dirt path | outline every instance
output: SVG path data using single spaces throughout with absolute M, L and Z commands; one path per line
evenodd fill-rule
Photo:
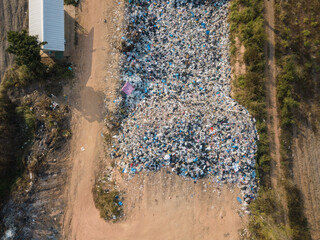
M 246 217 L 239 217 L 238 210 L 241 206 L 236 199 L 241 194 L 237 187 L 233 192 L 224 187 L 219 195 L 217 189 L 206 181 L 199 181 L 195 184 L 178 176 L 169 174 L 165 171 L 137 176 L 128 181 L 118 175 L 118 183 L 125 194 L 124 206 L 126 215 L 125 219 L 115 224 L 106 222 L 100 218 L 98 210 L 94 206 L 92 191 L 96 169 L 100 161 L 105 161 L 102 136 L 104 109 L 104 96 L 110 103 L 114 99 L 118 73 L 116 68 L 119 55 L 112 46 L 114 46 L 114 37 L 120 32 L 118 28 L 122 18 L 123 3 L 108 0 L 86 1 L 81 3 L 78 18 L 80 32 L 78 45 L 72 59 L 75 64 L 78 78 L 71 99 L 73 119 L 73 131 L 72 148 L 70 160 L 73 164 L 71 176 L 66 193 L 68 197 L 67 208 L 63 222 L 63 239 L 90 240 L 108 239 L 129 240 L 165 240 L 238 239 L 238 230 L 245 227 Z
M 270 142 L 270 146 L 272 161 L 271 166 L 271 179 L 273 187 L 277 187 L 279 181 L 279 177 L 281 169 L 280 160 L 280 134 L 279 119 L 277 109 L 276 86 L 276 74 L 275 51 L 275 31 L 274 8 L 274 0 L 265 0 L 265 13 L 266 29 L 267 37 L 266 56 L 267 60 L 266 77 L 266 90 L 267 112 L 267 122 L 268 132 L 271 133 L 269 137 Z
M 73 165 L 70 182 L 67 188 L 68 202 L 63 224 L 63 235 L 69 239 L 90 239 L 81 237 L 79 229 L 83 228 L 83 224 L 87 225 L 86 219 L 93 216 L 100 220 L 98 212 L 94 206 L 92 195 L 92 187 L 94 182 L 96 167 L 101 156 L 103 156 L 103 139 L 101 135 L 104 125 L 103 121 L 105 116 L 104 106 L 105 92 L 107 91 L 111 99 L 118 78 L 111 76 L 116 75 L 116 69 L 111 67 L 117 65 L 116 57 L 112 50 L 112 45 L 114 37 L 119 30 L 113 22 L 121 22 L 117 14 L 121 7 L 118 2 L 112 1 L 82 1 L 77 11 L 78 44 L 74 52 L 71 57 L 77 77 L 75 86 L 70 91 L 70 104 L 72 108 L 72 128 L 73 138 L 72 138 L 70 159 Z M 108 75 L 107 88 L 105 79 Z M 92 222 L 93 227 L 96 222 Z M 103 19 L 107 20 L 106 24 Z

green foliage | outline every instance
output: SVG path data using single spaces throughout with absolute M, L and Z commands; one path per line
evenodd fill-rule
M 25 65 L 29 70 L 33 73 L 39 74 L 43 72 L 44 67 L 41 61 L 40 51 L 42 46 L 46 44 L 46 42 L 38 42 L 36 36 L 29 36 L 26 30 L 24 30 L 21 32 L 10 31 L 7 33 L 9 45 L 6 52 L 16 55 L 15 63 L 19 66 Z
M 17 73 L 18 75 L 16 79 L 15 77 L 16 83 L 17 83 L 21 86 L 27 86 L 33 79 L 33 75 L 31 71 L 30 71 L 26 65 L 22 65 L 17 69 Z
M 259 197 L 250 205 L 250 209 L 252 213 L 248 228 L 251 234 L 250 239 L 259 240 L 268 240 L 272 239 L 276 240 L 283 239 L 289 239 L 289 237 L 283 224 L 285 215 L 280 202 L 278 201 L 274 191 L 265 189 L 260 189 L 259 193 Z
M 77 6 L 77 5 L 79 1 L 80 0 L 64 0 L 64 4 L 67 5 L 72 5 Z
M 67 81 L 73 78 L 74 76 L 70 63 L 62 62 L 57 62 L 50 67 L 48 72 L 47 77 L 61 80 L 62 79 L 63 81 Z
M 33 135 L 35 130 L 36 124 L 37 119 L 36 118 L 35 114 L 31 111 L 29 107 L 25 105 L 21 106 L 16 107 L 16 111 L 19 116 L 24 120 L 24 124 L 27 130 L 27 132 Z
M 295 70 L 294 61 L 292 58 L 286 58 L 286 63 L 283 67 L 282 71 L 279 73 L 277 81 L 277 97 L 281 122 L 281 127 L 286 130 L 290 130 L 294 123 L 294 112 L 298 110 L 299 104 L 297 97 L 294 94 L 294 82 L 298 82 L 297 75 Z
M 305 37 L 309 37 L 311 33 L 310 31 L 306 29 L 307 30 L 303 30 L 302 33 Z
M 288 213 L 289 224 L 292 231 L 291 236 L 292 239 L 311 239 L 310 233 L 307 225 L 307 221 L 304 215 L 303 202 L 298 188 L 294 185 L 291 170 L 293 161 L 292 152 L 293 133 L 295 125 L 299 124 L 301 116 L 310 114 L 310 109 L 319 107 L 320 98 L 319 91 L 319 76 L 317 72 L 317 68 L 320 64 L 320 57 L 316 53 L 320 50 L 320 46 L 316 42 L 320 37 L 319 26 L 316 24 L 320 19 L 318 12 L 320 6 L 320 2 L 315 0 L 306 1 L 290 0 L 289 2 L 284 0 L 276 0 L 277 5 L 276 12 L 276 32 L 277 30 L 276 41 L 277 63 L 279 71 L 277 78 L 277 92 L 278 110 L 280 118 L 281 130 L 280 140 L 281 142 L 281 162 L 284 174 L 284 181 Z M 280 16 L 290 16 L 294 16 L 294 19 L 285 18 Z M 315 122 L 312 118 L 309 122 Z
M 292 161 L 291 157 L 292 133 L 293 126 L 297 123 L 297 114 L 301 109 L 301 101 L 305 100 L 304 107 L 309 99 L 317 98 L 312 101 L 320 103 L 319 87 L 320 85 L 318 72 L 320 63 L 320 46 L 318 42 L 320 31 L 318 24 L 320 18 L 317 10 L 320 6 L 320 2 L 315 0 L 306 1 L 290 0 L 276 0 L 276 45 L 276 55 L 280 69 L 277 79 L 277 92 L 278 110 L 281 122 L 281 155 L 284 172 L 284 179 L 290 229 L 284 228 L 284 219 L 283 206 L 277 201 L 277 197 L 268 190 L 268 174 L 270 167 L 270 159 L 268 141 L 268 135 L 264 121 L 266 114 L 265 110 L 264 79 L 265 58 L 264 53 L 265 40 L 263 10 L 264 0 L 232 0 L 230 7 L 230 26 L 232 43 L 231 50 L 235 52 L 235 44 L 233 40 L 237 36 L 245 47 L 244 59 L 247 70 L 246 74 L 237 78 L 234 84 L 237 90 L 237 98 L 240 103 L 247 107 L 250 112 L 257 120 L 257 128 L 260 138 L 258 144 L 257 163 L 260 176 L 263 180 L 261 186 L 267 186 L 259 190 L 259 198 L 251 204 L 251 210 L 253 215 L 250 219 L 249 228 L 251 235 L 250 239 L 310 239 L 306 221 L 303 215 L 303 205 L 298 189 L 291 184 L 290 165 Z
M 236 99 L 247 108 L 257 121 L 257 128 L 259 136 L 258 147 L 257 162 L 258 173 L 262 181 L 268 181 L 268 177 L 270 168 L 269 164 L 270 160 L 269 151 L 269 145 L 267 131 L 265 123 L 266 115 L 264 73 L 265 63 L 264 49 L 265 39 L 263 12 L 263 7 L 264 5 L 262 0 L 232 0 L 230 6 L 230 16 L 229 16 L 231 36 L 231 48 L 234 52 L 236 51 L 235 40 L 236 35 L 245 47 L 244 57 L 244 61 L 246 65 L 246 74 L 237 77 L 234 82 L 234 86 L 236 87 Z
M 113 220 L 115 221 L 121 216 L 122 212 L 122 208 L 119 204 L 120 200 L 120 193 L 119 191 L 115 189 L 115 184 L 111 183 L 106 180 L 107 182 L 107 188 L 101 184 L 97 184 L 93 190 L 94 196 L 94 201 L 96 206 L 100 211 L 100 216 L 105 219 L 108 220 Z
M 57 97 L 62 90 L 62 84 L 73 77 L 73 73 L 67 68 L 71 65 L 64 63 L 58 63 L 53 65 L 45 72 L 46 82 L 39 83 L 35 86 L 31 84 L 34 79 L 35 75 L 26 65 L 14 66 L 6 72 L 0 85 L 0 205 L 10 192 L 16 181 L 22 174 L 24 170 L 24 158 L 36 134 L 38 123 L 42 122 L 46 128 L 52 130 L 50 133 L 51 142 L 57 145 L 65 139 L 70 138 L 71 133 L 65 123 L 68 109 L 58 107 L 55 111 L 51 109 L 51 99 L 39 92 L 43 83 L 45 88 L 50 82 L 60 86 L 60 92 L 56 92 Z M 36 93 L 32 99 L 32 94 L 25 96 L 24 93 L 26 90 L 30 92 L 32 87 L 37 87 Z
M 258 150 L 256 157 L 260 186 L 258 197 L 250 206 L 252 215 L 250 219 L 248 228 L 250 233 L 247 239 L 266 240 L 272 239 L 277 240 L 290 238 L 289 234 L 290 230 L 286 229 L 285 224 L 285 215 L 283 207 L 279 201 L 279 197 L 270 189 L 270 165 L 271 159 L 269 145 L 269 135 L 265 121 L 266 117 L 265 91 L 265 55 L 264 50 L 266 39 L 265 33 L 263 12 L 264 0 L 233 0 L 231 3 L 230 23 L 231 39 L 239 38 L 241 43 L 245 46 L 244 59 L 246 66 L 246 73 L 233 81 L 236 88 L 236 99 L 249 110 L 249 111 L 257 120 L 256 126 L 259 135 Z M 292 98 L 290 98 L 290 90 L 287 85 L 292 81 L 294 81 L 292 76 L 293 72 L 289 72 L 283 75 L 283 80 L 280 85 L 279 92 L 283 97 L 287 111 L 296 108 L 299 104 Z M 231 40 L 232 46 L 231 48 L 235 46 L 235 42 Z M 290 115 L 287 116 L 292 119 Z

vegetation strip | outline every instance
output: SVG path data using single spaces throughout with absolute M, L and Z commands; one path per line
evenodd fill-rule
M 41 46 L 46 43 L 38 43 L 36 36 L 30 36 L 25 30 L 21 32 L 8 32 L 9 47 L 7 51 L 15 55 L 15 64 L 7 71 L 0 85 L 0 172 L 0 205 L 4 203 L 13 188 L 19 188 L 30 179 L 26 174 L 26 168 L 31 172 L 36 171 L 43 157 L 35 157 L 36 159 L 29 158 L 34 142 L 39 140 L 39 138 L 46 137 L 43 148 L 47 147 L 48 151 L 58 148 L 65 140 L 71 136 L 68 123 L 68 107 L 63 104 L 59 105 L 53 97 L 57 98 L 62 92 L 62 86 L 73 77 L 73 73 L 68 69 L 69 65 L 63 62 L 53 63 L 48 66 L 41 62 L 40 52 Z
M 263 89 L 265 79 L 264 72 L 265 64 L 264 47 L 265 43 L 263 14 L 264 0 L 233 0 L 231 6 L 230 22 L 232 45 L 231 51 L 234 59 L 238 50 L 234 39 L 238 37 L 241 43 L 245 46 L 244 60 L 246 64 L 246 74 L 235 77 L 234 84 L 238 101 L 246 107 L 257 120 L 257 128 L 260 138 L 257 159 L 258 170 L 260 178 L 260 186 L 259 197 L 251 206 L 252 214 L 249 225 L 250 239 L 311 239 L 306 220 L 303 213 L 303 204 L 300 192 L 294 184 L 292 177 L 292 147 L 293 131 L 295 124 L 315 106 L 307 103 L 312 99 L 315 103 L 318 97 L 313 92 L 310 97 L 309 92 L 319 88 L 318 83 L 312 80 L 319 78 L 319 61 L 320 57 L 319 44 L 319 31 L 311 31 L 317 28 L 319 19 L 315 9 L 319 9 L 318 2 L 307 3 L 297 0 L 289 1 L 276 0 L 276 29 L 277 33 L 276 46 L 277 65 L 281 68 L 277 78 L 277 92 L 278 110 L 281 122 L 281 140 L 282 184 L 285 190 L 288 213 L 289 226 L 285 226 L 285 206 L 282 206 L 273 190 L 269 190 L 270 186 L 270 159 L 267 132 L 265 121 L 266 116 L 265 107 L 265 89 Z M 310 120 L 315 128 L 319 112 L 315 112 Z M 288 17 L 289 13 L 298 19 L 293 20 Z M 305 11 L 309 14 L 300 14 Z
M 257 169 L 260 185 L 258 197 L 250 206 L 252 214 L 248 227 L 249 233 L 243 235 L 244 239 L 277 239 L 286 238 L 287 235 L 284 224 L 284 210 L 271 187 L 270 164 L 271 159 L 270 154 L 268 134 L 266 122 L 267 115 L 266 108 L 265 69 L 266 59 L 264 50 L 266 41 L 264 18 L 264 2 L 261 0 L 232 0 L 230 7 L 230 11 L 231 53 L 233 63 L 239 50 L 235 39 L 238 38 L 240 43 L 245 49 L 243 59 L 246 66 L 246 72 L 241 75 L 235 76 L 233 84 L 236 99 L 249 110 L 249 112 L 257 119 L 257 130 L 259 135 L 258 150 L 256 157 L 257 165 Z
M 281 159 L 284 176 L 283 184 L 287 194 L 288 214 L 289 224 L 293 231 L 292 236 L 293 239 L 311 239 L 307 221 L 304 215 L 304 208 L 301 194 L 294 182 L 292 171 L 293 163 L 293 134 L 298 125 L 306 121 L 311 123 L 312 128 L 316 133 L 319 123 L 319 95 L 320 59 L 320 18 L 318 12 L 320 5 L 319 1 L 310 1 L 292 0 L 288 1 L 276 0 L 276 29 L 277 33 L 276 46 L 276 58 L 279 69 L 279 73 L 277 79 L 277 90 L 278 110 L 281 122 Z

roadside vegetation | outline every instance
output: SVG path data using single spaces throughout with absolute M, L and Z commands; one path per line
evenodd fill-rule
M 108 221 L 112 220 L 114 222 L 118 221 L 122 217 L 123 213 L 122 202 L 123 201 L 122 194 L 118 189 L 116 184 L 114 180 L 112 180 L 112 174 L 114 170 L 112 167 L 109 167 L 101 176 L 96 182 L 93 191 L 94 200 L 96 208 L 99 209 L 101 218 L 102 218 Z
M 263 1 L 259 0 L 232 0 L 230 8 L 230 18 L 231 44 L 231 51 L 233 62 L 235 54 L 237 54 L 236 38 L 238 38 L 240 43 L 244 45 L 245 49 L 244 56 L 244 61 L 246 65 L 246 73 L 242 75 L 238 75 L 234 81 L 233 86 L 235 90 L 235 97 L 238 102 L 246 107 L 252 115 L 257 121 L 257 129 L 259 133 L 259 137 L 257 159 L 257 165 L 260 181 L 267 183 L 269 182 L 270 161 L 268 140 L 266 122 L 265 87 L 264 86 L 265 76 L 264 72 L 265 64 L 264 48 L 265 40 L 263 10 Z
M 37 38 L 33 36 L 29 36 L 25 30 L 21 32 L 8 32 L 8 38 L 9 46 L 7 51 L 15 55 L 15 64 L 8 69 L 5 74 L 0 85 L 0 206 L 6 199 L 12 190 L 20 185 L 25 183 L 24 178 L 27 178 L 25 169 L 27 169 L 31 172 L 35 171 L 40 164 L 43 156 L 31 155 L 35 150 L 34 143 L 46 139 L 43 144 L 43 148 L 47 147 L 47 151 L 60 147 L 71 134 L 68 123 L 69 113 L 68 107 L 61 102 L 62 86 L 73 77 L 73 73 L 69 68 L 69 64 L 62 62 L 53 63 L 50 65 L 46 65 L 41 62 L 40 51 L 41 47 L 46 42 L 38 43 Z
M 294 131 L 301 124 L 305 122 L 309 122 L 314 132 L 318 131 L 320 115 L 320 96 L 319 92 L 320 76 L 320 17 L 318 11 L 320 8 L 320 2 L 316 0 L 305 1 L 299 0 L 292 0 L 286 1 L 280 0 L 276 0 L 276 30 L 278 34 L 276 36 L 276 55 L 277 65 L 280 69 L 277 79 L 277 90 L 278 110 L 281 122 L 281 159 L 284 177 L 283 183 L 287 194 L 288 221 L 293 232 L 293 239 L 311 239 L 307 221 L 304 215 L 303 201 L 299 190 L 294 183 L 292 171 L 293 159 L 292 152 Z
M 232 0 L 230 7 L 230 15 L 229 19 L 230 23 L 231 53 L 231 57 L 233 64 L 239 51 L 240 46 L 243 45 L 245 49 L 243 58 L 246 68 L 245 74 L 235 76 L 233 83 L 235 98 L 240 104 L 244 105 L 256 120 L 256 125 L 259 136 L 258 147 L 258 151 L 256 155 L 257 178 L 259 183 L 259 189 L 258 198 L 250 204 L 251 215 L 248 227 L 248 233 L 243 236 L 243 239 L 255 239 L 259 240 L 266 239 L 289 239 L 285 225 L 285 213 L 283 207 L 275 193 L 271 188 L 270 165 L 270 159 L 269 138 L 267 128 L 266 94 L 265 83 L 265 67 L 266 63 L 265 52 L 265 46 L 266 40 L 264 20 L 264 4 L 263 0 Z M 239 40 L 237 44 L 236 38 Z
M 238 38 L 245 48 L 244 59 L 246 66 L 246 73 L 235 78 L 233 83 L 237 100 L 247 108 L 257 121 L 257 129 L 260 137 L 258 145 L 257 162 L 257 169 L 259 174 L 260 188 L 258 197 L 250 206 L 252 214 L 250 218 L 248 233 L 243 239 L 311 239 L 306 218 L 303 212 L 303 203 L 300 192 L 293 182 L 292 175 L 292 143 L 294 129 L 300 121 L 310 121 L 314 131 L 318 130 L 320 111 L 319 79 L 320 75 L 320 18 L 317 12 L 320 7 L 319 1 L 285 0 L 276 0 L 276 53 L 277 65 L 280 70 L 277 77 L 277 90 L 278 112 L 280 117 L 281 137 L 281 161 L 282 165 L 281 182 L 284 192 L 286 206 L 282 206 L 277 189 L 272 190 L 270 183 L 270 161 L 268 135 L 266 125 L 265 84 L 265 77 L 264 73 L 266 60 L 264 54 L 265 41 L 264 20 L 263 12 L 264 4 L 263 0 L 232 0 L 230 8 L 231 50 L 232 59 L 235 60 L 235 54 L 239 54 L 235 39 Z
M 79 2 L 79 0 L 64 0 L 64 4 L 66 5 L 70 5 L 77 6 L 77 5 Z
M 113 175 L 116 171 L 117 167 L 114 161 L 108 166 L 107 166 L 105 172 L 99 173 L 93 188 L 93 192 L 94 200 L 96 208 L 100 211 L 100 216 L 107 221 L 111 221 L 116 222 L 120 220 L 124 215 L 122 204 L 123 198 L 123 193 L 119 191 L 116 181 L 113 179 Z M 117 135 L 119 130 L 122 119 L 125 116 L 126 112 L 124 108 L 120 108 L 114 112 L 108 112 L 104 120 L 105 124 L 105 130 L 103 134 L 105 147 L 108 149 L 111 149 L 112 141 L 112 136 Z M 113 157 L 117 157 L 117 155 L 113 155 Z

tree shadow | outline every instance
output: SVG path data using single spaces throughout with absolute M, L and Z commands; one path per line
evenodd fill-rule
M 77 22 L 75 22 L 75 28 L 77 32 L 78 38 L 78 45 L 74 47 L 76 48 L 75 54 L 71 57 L 79 64 L 75 66 L 78 77 L 77 80 L 79 89 L 75 97 L 80 101 L 74 101 L 70 107 L 78 110 L 85 119 L 91 122 L 102 122 L 104 118 L 105 112 L 101 111 L 103 108 L 105 94 L 101 91 L 97 91 L 93 88 L 91 86 L 87 86 L 88 80 L 90 79 L 92 72 L 92 55 L 94 51 L 93 49 L 94 35 L 94 27 L 89 32 Z M 80 99 L 79 95 L 83 96 Z M 93 103 L 95 103 L 93 107 Z
M 97 91 L 93 89 L 93 88 L 89 86 L 85 86 L 81 91 L 80 93 L 83 97 L 82 98 L 82 103 L 81 101 L 79 105 L 71 106 L 77 109 L 81 114 L 86 119 L 90 122 L 102 122 L 105 116 L 105 111 L 101 111 L 101 109 L 105 109 L 103 107 L 105 95 L 102 91 Z M 93 102 L 97 103 L 93 106 L 92 107 L 92 102 Z
M 78 37 L 79 39 L 79 45 L 80 49 L 77 51 L 81 54 L 75 57 L 81 58 L 85 58 L 81 67 L 81 77 L 80 75 L 81 80 L 80 84 L 81 88 L 86 86 L 89 79 L 90 79 L 92 66 L 92 56 L 94 49 L 93 51 L 94 32 L 94 28 L 93 28 L 88 32 L 82 27 L 78 24 L 77 23 L 78 27 L 76 28 L 80 29 L 81 33 Z

